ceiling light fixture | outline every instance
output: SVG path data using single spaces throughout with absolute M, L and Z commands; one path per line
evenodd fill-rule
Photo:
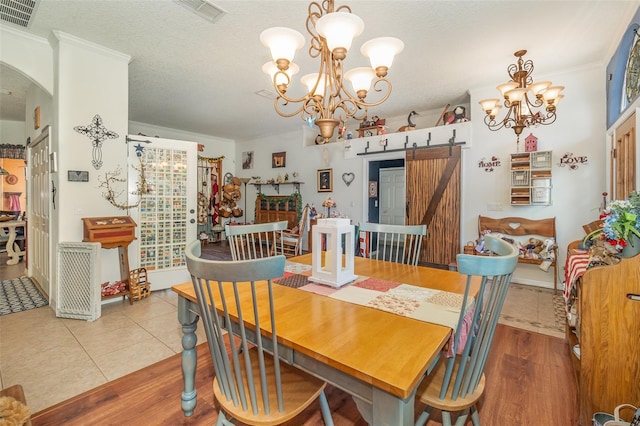
M 306 25 L 307 31 L 312 36 L 308 54 L 313 58 L 320 58 L 319 72 L 305 75 L 300 79 L 309 91 L 301 98 L 292 98 L 286 95 L 291 82 L 291 77 L 300 69 L 293 62 L 294 52 L 305 44 L 304 36 L 293 29 L 282 27 L 269 28 L 261 33 L 260 39 L 263 44 L 270 49 L 273 61 L 263 65 L 263 71 L 270 75 L 278 97 L 274 102 L 275 112 L 284 117 L 291 117 L 300 114 L 301 118 L 310 125 L 317 124 L 324 142 L 328 142 L 339 123 L 351 118 L 358 120 L 366 118 L 368 107 L 379 105 L 387 99 L 391 92 L 391 83 L 386 77 L 395 55 L 403 50 L 404 44 L 401 40 L 391 37 L 383 37 L 370 40 L 362 45 L 360 53 L 370 58 L 371 67 L 361 67 L 345 72 L 343 68 L 343 62 L 351 45 L 353 38 L 361 34 L 364 28 L 364 23 L 346 4 L 334 9 L 334 0 L 324 0 L 321 5 L 315 1 L 309 4 Z M 365 100 L 374 79 L 373 90 L 383 93 L 381 98 L 369 102 Z M 353 93 L 346 86 L 344 78 L 352 83 Z
M 525 127 L 537 125 L 549 125 L 556 121 L 556 108 L 559 102 L 564 96 L 560 92 L 565 88 L 561 86 L 553 86 L 550 81 L 533 82 L 532 74 L 534 67 L 532 60 L 526 60 L 522 58 L 528 51 L 520 50 L 514 53 L 518 59 L 516 64 L 510 64 L 507 69 L 510 80 L 506 83 L 497 86 L 504 99 L 503 105 L 508 108 L 506 116 L 502 120 L 496 121 L 497 112 L 503 106 L 499 105 L 500 99 L 486 99 L 479 102 L 486 113 L 484 121 L 491 131 L 496 131 L 502 128 L 513 128 L 519 145 L 519 137 Z

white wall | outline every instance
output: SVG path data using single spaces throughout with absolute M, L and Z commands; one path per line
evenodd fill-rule
M 0 143 L 2 144 L 25 145 L 26 138 L 25 135 L 25 125 L 26 125 L 24 121 L 20 121 L 0 120 Z

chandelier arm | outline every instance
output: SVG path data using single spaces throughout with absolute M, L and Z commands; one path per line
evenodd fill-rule
M 315 28 L 316 23 L 328 10 L 324 4 L 328 1 L 324 0 L 322 7 L 318 2 L 311 2 L 308 7 L 308 16 L 306 22 L 306 27 L 307 31 L 311 37 L 308 53 L 312 58 L 318 57 L 322 52 L 322 47 L 323 43 L 320 36 L 317 32 Z
M 274 100 L 274 108 L 279 115 L 283 117 L 292 117 L 300 113 L 304 109 L 304 104 L 300 105 L 294 112 L 289 113 L 282 110 L 282 106 L 283 107 L 290 104 L 294 104 L 302 102 L 304 99 L 297 100 L 297 102 L 288 102 L 285 98 L 279 97 Z

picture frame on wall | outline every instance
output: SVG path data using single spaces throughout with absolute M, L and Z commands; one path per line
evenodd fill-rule
M 378 182 L 376 181 L 369 181 L 368 184 L 368 194 L 369 198 L 377 198 L 378 194 Z
M 282 168 L 286 166 L 286 152 L 279 152 L 277 153 L 273 153 L 272 156 L 272 168 Z
M 242 153 L 242 169 L 245 170 L 249 169 L 253 169 L 254 163 L 254 151 L 247 151 Z
M 321 169 L 317 171 L 317 192 L 332 192 L 333 186 L 332 169 Z

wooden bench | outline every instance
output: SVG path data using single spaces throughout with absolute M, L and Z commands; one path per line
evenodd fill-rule
M 539 236 L 547 239 L 552 238 L 554 239 L 553 251 L 554 257 L 551 263 L 554 274 L 554 294 L 557 294 L 557 270 L 558 248 L 556 233 L 555 218 L 533 219 L 518 217 L 492 218 L 484 216 L 479 216 L 478 223 L 478 229 L 480 236 L 488 231 L 505 235 L 507 237 L 534 237 Z M 546 259 L 522 257 L 518 258 L 519 263 L 541 265 Z M 525 241 L 520 242 L 525 243 Z

